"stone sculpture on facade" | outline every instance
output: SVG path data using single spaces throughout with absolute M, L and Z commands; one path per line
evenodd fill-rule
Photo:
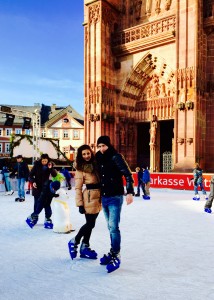
M 151 123 L 150 134 L 150 148 L 152 151 L 155 147 L 156 143 L 156 135 L 157 127 L 157 123 L 156 121 L 152 121 Z

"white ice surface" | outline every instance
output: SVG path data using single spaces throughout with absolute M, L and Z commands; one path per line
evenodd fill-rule
M 58 234 L 43 228 L 44 214 L 42 211 L 38 224 L 32 229 L 29 228 L 25 222 L 26 217 L 33 211 L 33 199 L 32 195 L 26 195 L 26 201 L 21 203 L 14 201 L 17 193 L 11 196 L 0 195 L 0 300 L 75 300 L 81 299 L 94 300 L 98 299 L 105 300 L 117 299 L 130 300 L 190 300 L 214 299 L 214 214 L 208 214 L 203 212 L 205 200 L 192 201 L 193 192 L 187 191 L 163 190 L 151 189 L 151 201 L 135 197 L 133 204 L 128 206 L 124 203 L 122 211 L 120 228 L 122 236 L 121 268 L 108 275 L 104 266 L 99 265 L 99 260 L 90 260 L 78 258 L 72 261 L 69 256 L 67 244 L 84 222 L 84 216 L 79 214 L 74 202 L 74 190 L 68 191 L 70 195 L 71 222 L 76 231 L 69 234 Z M 103 214 L 101 211 L 91 238 L 91 247 L 98 252 L 99 257 L 109 251 L 110 245 L 109 236 Z

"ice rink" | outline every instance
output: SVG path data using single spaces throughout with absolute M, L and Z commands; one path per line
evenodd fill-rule
M 69 204 L 71 211 L 71 222 L 76 231 L 68 234 L 58 234 L 43 228 L 44 216 L 42 211 L 38 224 L 31 230 L 25 222 L 26 217 L 33 211 L 33 199 L 32 195 L 26 195 L 26 202 L 14 202 L 17 192 L 10 196 L 0 195 L 0 300 L 76 300 L 80 299 L 95 300 L 112 300 L 116 299 L 131 300 L 189 300 L 214 299 L 214 214 L 208 214 L 203 211 L 205 200 L 192 201 L 193 192 L 162 189 L 151 189 L 151 200 L 145 200 L 135 197 L 134 203 L 127 206 L 124 200 L 120 227 L 122 235 L 121 268 L 108 275 L 104 266 L 99 265 L 99 260 L 92 260 L 82 259 L 78 257 L 72 261 L 69 256 L 67 244 L 70 239 L 75 236 L 76 232 L 84 222 L 84 216 L 79 214 L 74 202 L 74 190 L 68 191 L 70 197 Z M 110 247 L 109 236 L 103 214 L 101 211 L 91 238 L 91 248 L 96 250 L 99 257 L 108 252 Z

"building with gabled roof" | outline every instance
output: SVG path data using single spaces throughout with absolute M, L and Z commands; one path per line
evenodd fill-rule
M 7 105 L 7 107 L 11 107 L 17 111 L 25 111 L 33 113 L 37 110 L 40 114 L 41 119 L 40 138 L 38 150 L 39 154 L 44 153 L 48 153 L 53 158 L 58 158 L 60 153 L 57 153 L 56 148 L 60 150 L 68 159 L 73 160 L 75 157 L 75 153 L 78 147 L 84 143 L 84 119 L 80 114 L 69 105 L 66 107 L 60 107 L 55 104 L 51 106 L 36 104 L 33 106 L 21 106 Z M 5 125 L 6 117 L 6 113 L 0 113 L 0 156 L 5 157 L 10 156 L 10 147 L 11 135 L 18 135 L 19 137 L 25 135 L 29 137 L 33 134 L 32 123 L 28 129 L 23 129 L 23 117 L 15 117 L 12 125 Z M 25 157 L 32 157 L 32 146 L 27 139 L 22 139 L 19 145 L 15 147 L 13 155 L 15 156 L 21 153 Z M 52 144 L 56 145 L 54 148 Z

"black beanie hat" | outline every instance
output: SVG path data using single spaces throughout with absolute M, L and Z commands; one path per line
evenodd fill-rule
M 104 144 L 109 147 L 111 144 L 109 136 L 100 136 L 97 140 L 97 146 L 100 144 Z

